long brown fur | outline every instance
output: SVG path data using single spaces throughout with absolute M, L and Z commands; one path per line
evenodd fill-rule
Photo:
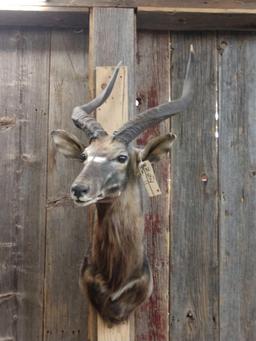
M 143 240 L 143 225 L 138 184 L 133 167 L 130 166 L 128 183 L 124 192 L 110 203 L 97 203 L 97 221 L 94 228 L 94 232 L 91 259 L 88 265 L 88 259 L 81 269 L 80 286 L 87 295 L 94 306 L 103 318 L 110 325 L 119 323 L 127 319 L 130 313 L 146 299 L 151 294 L 152 288 L 152 280 L 151 271 L 146 256 L 144 255 Z M 111 300 L 111 296 L 131 281 L 135 281 L 133 286 L 121 294 L 119 298 L 113 301 Z
M 80 147 L 80 152 L 87 155 L 83 168 L 71 187 L 71 191 L 78 186 L 83 191 L 73 193 L 73 198 L 79 205 L 86 206 L 96 202 L 97 216 L 93 232 L 93 237 L 91 250 L 85 258 L 80 272 L 80 286 L 102 318 L 110 325 L 117 324 L 127 319 L 130 313 L 134 310 L 149 297 L 152 291 L 152 277 L 150 267 L 145 253 L 143 244 L 144 226 L 142 216 L 140 189 L 140 182 L 138 172 L 138 165 L 140 161 L 147 160 L 156 161 L 160 159 L 162 155 L 169 151 L 171 145 L 175 139 L 175 134 L 170 134 L 152 139 L 142 151 L 114 140 L 111 136 L 106 136 L 96 139 L 86 148 L 79 146 L 76 140 L 72 140 L 72 136 L 62 131 L 55 132 L 55 143 L 61 152 L 68 157 L 79 157 L 77 151 Z M 120 155 L 125 157 L 124 163 L 118 161 Z M 87 193 L 83 193 L 84 187 Z

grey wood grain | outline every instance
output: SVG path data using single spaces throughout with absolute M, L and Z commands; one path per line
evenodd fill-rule
M 92 16 L 90 22 L 90 63 L 91 71 L 92 73 L 96 66 L 110 66 L 115 65 L 120 61 L 128 67 L 128 91 L 129 117 L 133 117 L 135 110 L 135 35 L 136 37 L 135 28 L 135 15 L 133 9 L 114 9 L 94 8 L 92 11 Z M 93 90 L 93 74 L 91 77 L 92 83 L 91 87 Z
M 65 8 L 55 7 L 43 8 L 40 6 L 36 6 L 33 10 L 24 8 L 21 10 L 8 9 L 2 10 L 0 6 L 0 26 L 26 26 L 40 28 L 38 27 L 57 28 L 67 28 L 82 29 L 80 28 L 88 29 L 89 23 L 89 8 L 84 7 L 80 7 L 75 10 L 72 8 Z
M 111 66 L 116 65 L 120 60 L 128 69 L 128 103 L 129 117 L 132 118 L 135 114 L 135 57 L 136 49 L 135 45 L 136 31 L 135 13 L 133 9 L 102 8 L 94 8 L 91 10 L 90 25 L 90 46 L 89 55 L 90 59 L 89 68 L 90 98 L 95 97 L 95 68 L 98 66 Z M 95 325 L 95 314 L 91 308 L 89 314 L 89 337 L 90 341 L 94 341 L 104 339 L 104 334 L 112 334 L 110 333 L 105 333 L 106 326 L 103 325 L 97 336 L 97 329 Z M 89 223 L 93 231 L 94 219 L 94 207 L 90 207 L 88 211 L 90 215 Z M 130 319 L 128 326 L 131 341 L 134 341 L 134 332 L 132 319 Z
M 80 263 L 87 248 L 87 220 L 85 210 L 74 207 L 69 196 L 69 188 L 81 169 L 81 164 L 77 161 L 65 159 L 61 154 L 57 155 L 49 136 L 48 171 L 48 189 L 46 249 L 46 266 L 45 283 L 46 287 L 45 308 L 44 340 L 60 340 L 75 341 L 86 340 L 86 302 L 79 289 L 78 283 Z M 85 103 L 87 79 L 86 75 L 87 49 L 88 38 L 86 34 L 67 30 L 52 31 L 51 48 L 51 64 L 50 75 L 49 132 L 55 128 L 65 129 L 81 138 L 85 143 L 85 138 L 78 129 L 74 127 L 71 117 L 73 107 Z
M 217 151 L 215 135 L 216 81 L 216 39 L 215 34 L 204 33 L 188 34 L 177 33 L 171 35 L 172 45 L 172 98 L 180 97 L 189 50 L 189 46 L 192 42 L 199 62 L 195 69 L 194 99 L 190 109 L 172 118 L 172 131 L 177 134 L 177 141 L 172 148 L 171 167 L 171 240 L 170 307 L 171 330 L 170 339 L 177 341 L 193 340 L 198 341 L 209 341 L 218 340 L 218 240 L 217 219 L 218 215 L 217 194 Z
M 169 341 L 169 323 L 168 318 L 169 304 L 168 300 L 169 290 L 169 220 L 170 209 L 169 200 L 170 195 L 169 188 L 170 169 L 169 164 L 169 158 L 166 158 L 154 166 L 156 177 L 162 191 L 162 195 L 158 196 L 153 199 L 149 199 L 148 195 L 144 191 L 144 214 L 145 234 L 147 253 L 152 269 L 154 284 L 154 289 L 151 297 L 139 310 L 136 315 L 135 324 L 136 340 Z M 170 75 L 170 37 L 168 33 L 138 32 L 137 43 L 137 66 L 136 70 L 137 78 L 137 99 L 138 103 L 137 112 L 141 112 L 149 108 L 168 101 L 169 99 Z M 169 122 L 168 120 L 160 125 L 155 126 L 147 130 L 137 138 L 137 145 L 141 148 L 153 137 L 169 132 Z
M 138 28 L 142 30 L 159 30 L 182 31 L 219 31 L 223 30 L 242 31 L 256 31 L 255 17 L 256 13 L 241 13 L 237 13 L 240 11 L 234 11 L 234 13 L 229 13 L 224 10 L 220 13 L 204 12 L 204 11 L 196 13 L 196 9 L 191 10 L 177 9 L 175 8 L 165 9 L 161 11 L 156 8 L 153 11 L 148 8 L 138 10 L 137 15 Z
M 139 7 L 137 10 L 137 28 L 141 30 L 149 30 L 194 31 L 211 30 L 255 31 L 256 27 L 255 23 L 256 9 L 252 9 L 235 8 L 227 10 L 224 8 L 222 9 L 190 8 L 179 7 L 177 6 L 164 8 L 158 7 Z M 55 6 L 47 8 L 38 6 L 33 11 L 24 9 L 22 11 L 14 10 L 0 10 L 0 26 L 17 26 L 42 27 L 83 29 L 87 30 L 89 25 L 89 8 L 82 5 L 75 7 L 63 7 Z
M 256 199 L 256 154 L 255 150 L 256 140 L 256 121 L 255 117 L 256 107 L 256 92 L 255 88 L 256 70 L 256 62 L 254 57 L 256 52 L 256 38 L 254 34 L 239 34 L 233 35 L 224 33 L 219 36 L 218 42 L 220 47 L 219 51 L 220 77 L 220 136 L 219 140 L 220 162 L 220 300 L 220 340 L 248 341 L 256 339 L 256 301 L 255 297 L 256 285 L 256 265 L 255 261 L 256 253 L 256 215 L 255 211 Z
M 0 248 L 0 340 L 41 340 L 43 319 L 44 259 L 46 182 L 48 99 L 49 59 L 49 33 L 45 31 L 31 30 L 0 30 L 0 66 L 1 70 L 0 95 L 1 116 L 0 120 L 1 170 L 1 179 L 0 183 L 1 199 L 0 222 L 1 235 Z
M 175 0 L 171 1 L 167 0 L 157 1 L 142 0 L 130 1 L 125 0 L 121 1 L 113 0 L 100 1 L 90 0 L 79 0 L 75 1 L 71 0 L 54 0 L 43 5 L 27 6 L 23 6 L 21 11 L 16 7 L 0 6 L 0 26 L 27 26 L 46 27 L 63 28 L 67 27 L 79 29 L 88 29 L 89 23 L 89 11 L 91 7 L 117 7 L 120 9 L 124 7 L 136 9 L 137 17 L 137 28 L 147 30 L 168 30 L 177 31 L 200 30 L 241 30 L 248 31 L 255 30 L 256 0 L 239 2 L 234 0 L 196 1 L 195 0 L 179 1 Z
M 51 4 L 62 6 L 80 6 L 80 5 L 92 7 L 93 6 L 104 7 L 132 7 L 134 8 L 142 6 L 147 7 L 167 7 L 194 8 L 217 9 L 215 8 L 228 9 L 236 8 L 239 9 L 256 9 L 256 0 L 247 0 L 242 2 L 238 2 L 235 0 L 213 0 L 209 1 L 199 0 L 187 0 L 183 1 L 175 0 L 116 0 L 102 0 L 98 1 L 94 0 L 52 0 Z

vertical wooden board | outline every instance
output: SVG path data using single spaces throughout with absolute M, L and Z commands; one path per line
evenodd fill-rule
M 21 119 L 24 125 L 20 127 L 20 169 L 18 170 L 20 178 L 19 190 L 20 202 L 19 212 L 20 218 L 19 231 L 24 227 L 23 233 L 21 232 L 19 238 L 21 247 L 17 256 L 17 271 L 21 273 L 21 279 L 18 288 L 19 292 L 24 293 L 24 302 L 21 306 L 19 315 L 23 317 L 18 325 L 18 338 L 26 340 L 37 340 L 42 338 L 43 302 L 43 277 L 45 250 L 45 219 L 47 146 L 48 99 L 49 71 L 49 53 L 50 35 L 48 31 L 27 30 L 21 32 L 20 41 L 21 68 L 20 69 L 20 88 L 19 101 L 21 105 Z M 19 270 L 19 259 L 21 262 L 21 266 Z M 35 325 L 33 322 L 31 329 L 31 321 L 35 321 Z
M 127 67 L 122 66 L 120 70 L 110 97 L 101 107 L 97 109 L 96 117 L 98 122 L 111 134 L 116 130 L 124 123 L 128 121 L 128 96 L 127 79 L 128 81 Z M 131 341 L 130 321 L 121 324 L 112 328 L 108 328 L 103 320 L 97 315 L 97 341 Z M 112 74 L 114 69 L 113 67 L 97 67 L 96 72 L 96 96 L 100 93 Z M 108 116 L 111 111 L 111 121 Z
M 168 312 L 169 308 L 168 296 L 169 284 L 169 218 L 170 210 L 169 199 L 170 195 L 169 188 L 170 173 L 169 160 L 168 157 L 154 166 L 157 179 L 161 189 L 162 195 L 152 199 L 144 192 L 143 197 L 145 233 L 147 252 L 152 269 L 154 286 L 153 293 L 149 300 L 140 308 L 136 314 L 136 326 L 135 331 L 137 341 L 169 341 L 169 330 Z M 140 112 L 169 100 L 170 78 L 170 42 L 169 33 L 139 32 L 138 35 L 136 74 L 137 72 L 137 96 L 138 112 Z M 138 137 L 136 142 L 139 147 L 143 147 L 151 138 L 170 131 L 168 119 L 166 122 L 148 129 Z
M 215 135 L 216 87 L 216 38 L 214 33 L 180 34 L 171 34 L 172 46 L 172 98 L 178 98 L 181 93 L 190 46 L 192 42 L 198 61 L 195 71 L 194 98 L 190 108 L 172 119 L 172 131 L 177 134 L 177 141 L 172 148 L 171 169 L 172 180 L 171 191 L 171 270 L 170 279 L 171 291 L 170 310 L 171 340 L 180 341 L 190 340 L 201 341 L 212 341 L 218 339 L 218 239 L 217 220 L 218 216 L 217 199 L 217 151 Z
M 128 121 L 128 83 L 128 78 L 127 67 L 121 66 L 113 89 L 109 98 L 97 109 L 96 114 L 97 121 L 101 123 L 104 128 L 109 134 L 114 132 L 116 130 L 123 124 Z M 100 94 L 108 82 L 112 75 L 114 71 L 114 67 L 96 67 L 96 94 Z
M 90 16 L 90 47 L 89 51 L 90 61 L 90 97 L 94 97 L 96 87 L 94 81 L 94 71 L 97 66 L 114 66 L 121 60 L 127 71 L 128 75 L 127 87 L 128 93 L 128 114 L 130 119 L 134 116 L 135 102 L 135 37 L 136 33 L 135 28 L 135 15 L 133 9 L 101 8 L 92 8 Z M 90 325 L 89 336 L 89 341 L 101 341 L 114 340 L 121 337 L 123 341 L 127 340 L 131 341 L 134 339 L 133 322 L 131 318 L 129 323 L 115 329 L 109 332 L 106 325 L 101 322 L 98 317 L 97 329 Z M 94 222 L 94 215 L 91 213 L 90 225 L 93 226 Z M 96 321 L 93 317 L 94 312 L 90 310 L 90 321 Z M 119 114 L 121 117 L 127 110 L 127 109 Z M 113 120 L 112 115 L 108 120 Z M 124 101 L 121 106 L 124 108 Z
M 220 136 L 219 141 L 220 197 L 220 340 L 247 341 L 256 339 L 256 302 L 255 298 L 256 286 L 256 265 L 255 261 L 256 255 L 256 213 L 255 209 L 256 203 L 256 115 L 256 62 L 255 58 L 256 48 L 256 35 L 248 33 L 244 34 L 236 34 L 222 33 L 218 40 L 219 45 L 220 89 Z
M 84 209 L 74 207 L 69 196 L 70 186 L 80 171 L 82 166 L 78 161 L 65 159 L 62 155 L 57 153 L 49 136 L 48 183 L 48 190 L 46 252 L 46 267 L 45 282 L 46 288 L 45 305 L 45 340 L 64 340 L 68 341 L 75 340 L 86 340 L 86 301 L 80 292 L 78 283 L 80 263 L 87 248 L 87 242 L 88 238 L 86 213 Z M 66 130 L 76 135 L 85 142 L 85 136 L 72 124 L 71 115 L 73 107 L 85 103 L 86 93 L 87 35 L 83 32 L 78 33 L 74 31 L 52 31 L 51 50 L 49 124 L 49 131 L 58 128 Z
M 19 101 L 19 89 L 17 85 L 17 75 L 19 68 L 17 53 L 18 48 L 16 39 L 18 32 L 15 30 L 1 30 L 0 33 L 0 101 L 1 113 L 0 122 L 0 141 L 1 147 L 0 160 L 1 174 L 0 189 L 1 193 L 0 228 L 1 232 L 0 255 L 0 334 L 1 338 L 15 338 L 17 334 L 17 326 L 16 322 L 17 314 L 17 277 L 16 266 L 17 240 L 16 229 L 15 208 L 18 197 L 15 190 L 11 191 L 9 190 L 17 188 L 17 183 L 15 175 L 19 167 L 19 155 L 17 135 L 19 131 L 17 124 L 19 117 L 18 105 Z M 8 67 L 10 62 L 12 67 Z
M 131 340 L 131 330 L 130 321 L 128 321 L 124 323 L 117 326 L 111 327 L 113 328 L 108 328 L 103 320 L 98 315 L 97 318 L 97 341 L 118 341 L 122 340 L 123 341 L 127 341 Z
M 0 261 L 1 265 L 0 296 L 0 339 L 7 340 L 41 340 L 42 336 L 43 306 L 45 219 L 46 178 L 48 101 L 49 53 L 50 32 L 37 30 L 1 30 L 0 35 L 1 87 L 0 91 L 1 101 L 0 135 L 1 151 L 1 179 L 0 183 L 2 196 L 0 219 L 1 225 Z
M 135 38 L 136 34 L 135 29 L 135 15 L 133 9 L 103 8 L 93 8 L 90 20 L 90 70 L 92 73 L 96 66 L 109 66 L 116 65 L 120 60 L 128 68 L 128 106 L 129 118 L 133 117 L 135 108 Z M 93 84 L 94 80 L 93 73 L 91 76 L 91 97 L 95 93 Z

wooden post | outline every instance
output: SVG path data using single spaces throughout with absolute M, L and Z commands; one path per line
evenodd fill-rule
M 96 118 L 110 134 L 111 133 L 119 128 L 122 124 L 128 120 L 128 99 L 127 76 L 127 67 L 123 66 L 120 70 L 115 86 L 110 97 L 97 111 Z M 113 328 L 109 329 L 98 315 L 97 317 L 97 341 L 130 341 L 130 328 L 131 326 L 129 322 L 123 324 Z M 97 67 L 96 72 L 96 94 L 100 93 L 105 86 L 111 76 L 113 71 L 113 67 Z
M 111 66 L 116 65 L 120 61 L 127 66 L 129 75 L 128 78 L 128 106 L 129 118 L 133 117 L 135 113 L 135 40 L 136 36 L 135 23 L 135 18 L 134 9 L 102 8 L 92 8 L 90 15 L 90 33 L 89 52 L 89 67 L 90 73 L 89 77 L 90 87 L 90 94 L 93 98 L 95 94 L 94 71 L 97 66 Z
M 100 8 L 93 8 L 90 17 L 90 43 L 89 47 L 90 63 L 90 83 L 91 97 L 100 92 L 105 86 L 113 71 L 112 67 L 102 67 L 105 65 L 115 65 L 121 60 L 125 66 L 121 67 L 114 89 L 110 97 L 97 111 L 97 119 L 109 133 L 117 129 L 125 122 L 134 115 L 135 101 L 135 83 L 134 79 L 135 57 L 135 17 L 133 9 L 122 9 L 110 8 L 106 9 Z M 128 322 L 116 327 L 108 328 L 98 315 L 95 319 L 95 315 L 90 307 L 88 325 L 88 339 L 91 341 L 134 341 L 134 336 L 133 317 Z M 96 81 L 94 84 L 94 71 L 96 67 Z M 94 214 L 90 223 L 93 225 Z

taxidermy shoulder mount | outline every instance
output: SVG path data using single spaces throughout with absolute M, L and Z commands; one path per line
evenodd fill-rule
M 86 147 L 78 138 L 62 130 L 56 130 L 51 133 L 56 147 L 65 157 L 80 160 L 83 164 L 82 170 L 71 186 L 71 197 L 78 206 L 86 206 L 96 203 L 98 220 L 94 228 L 92 247 L 89 257 L 86 257 L 82 266 L 80 276 L 80 286 L 103 319 L 110 325 L 117 324 L 127 319 L 130 314 L 150 296 L 153 289 L 151 269 L 144 251 L 143 243 L 144 225 L 142 219 L 140 189 L 139 191 L 140 182 L 138 168 L 140 162 L 147 160 L 151 162 L 157 161 L 165 154 L 169 152 L 170 148 L 176 137 L 173 133 L 154 138 L 141 150 L 132 147 L 131 142 L 146 129 L 174 115 L 187 109 L 193 97 L 192 72 L 191 66 L 195 59 L 192 45 L 191 47 L 182 95 L 179 99 L 157 106 L 137 115 L 135 119 L 128 122 L 111 136 L 104 129 L 90 114 L 108 98 L 111 92 L 118 74 L 120 64 L 116 67 L 108 84 L 101 94 L 89 103 L 73 109 L 72 120 L 77 127 L 84 131 L 90 142 Z

